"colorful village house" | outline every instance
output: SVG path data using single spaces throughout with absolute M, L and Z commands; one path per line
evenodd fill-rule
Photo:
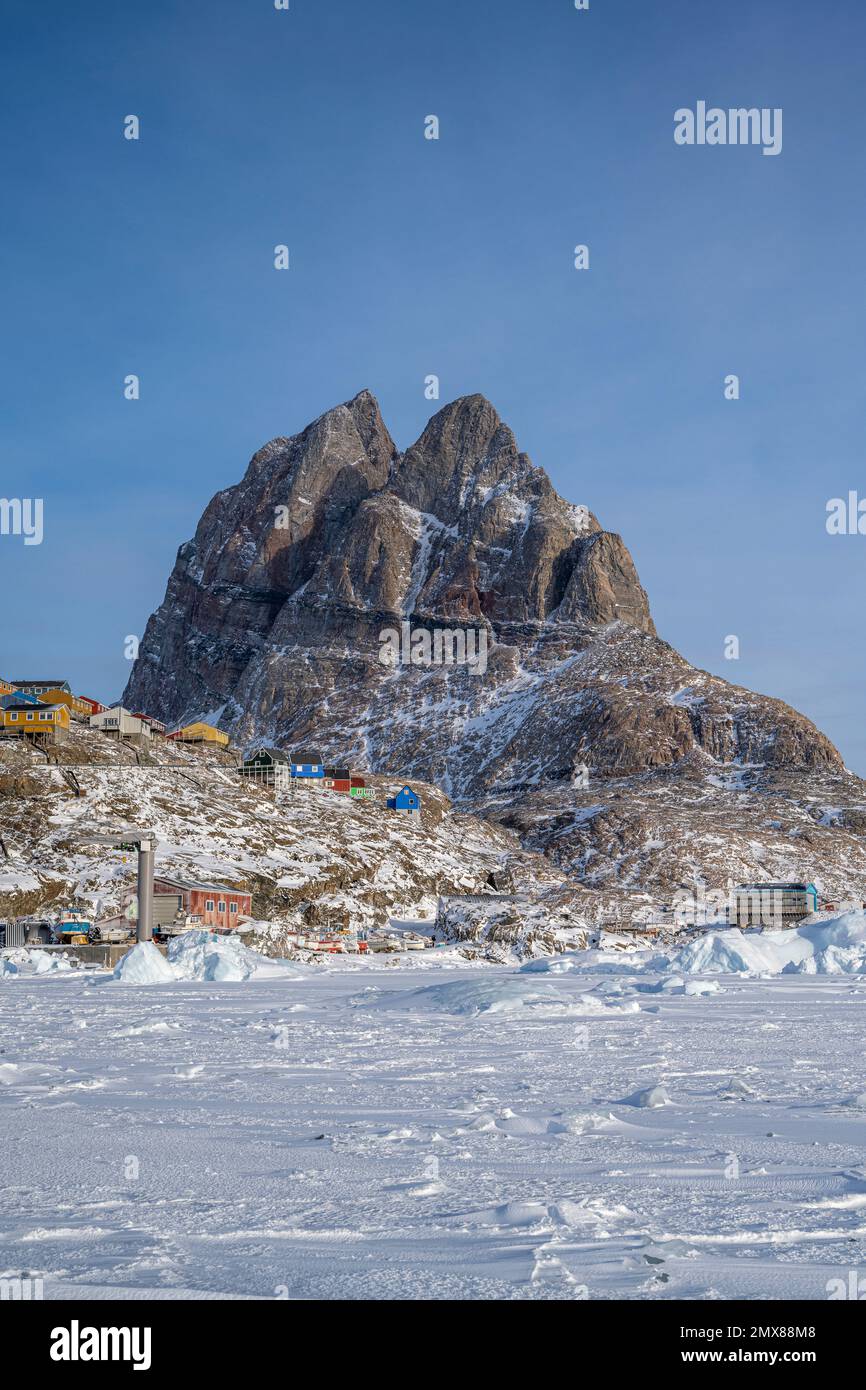
M 2 711 L 2 725 L 4 735 L 23 738 L 42 743 L 52 743 L 61 741 L 68 733 L 70 725 L 69 709 L 64 705 L 45 706 L 38 702 L 34 705 L 24 700 L 7 706 Z
M 372 798 L 374 794 L 373 790 L 366 787 L 365 780 L 362 776 L 353 775 L 350 780 L 350 796 L 354 798 Z
M 11 682 L 15 690 L 38 696 L 53 691 L 62 691 L 71 695 L 71 687 L 67 681 L 55 680 L 23 680 Z
M 79 719 L 89 719 L 92 713 L 89 702 L 85 701 L 65 690 L 59 689 L 53 689 L 38 696 L 39 700 L 46 704 L 63 704 L 68 708 L 72 716 Z
M 325 774 L 324 765 L 319 753 L 313 750 L 300 749 L 292 752 L 291 756 L 290 767 L 292 779 L 304 779 L 318 781 L 324 780 Z
M 229 930 L 237 927 L 242 918 L 250 918 L 252 914 L 252 900 L 249 892 L 222 884 L 192 881 L 169 877 L 154 877 L 154 898 L 167 894 L 180 899 L 180 908 L 184 914 L 199 918 L 203 925 Z
M 346 768 L 334 767 L 325 767 L 323 785 L 324 789 L 344 794 L 350 794 L 351 781 L 350 770 Z
M 274 786 L 278 780 L 278 771 L 288 770 L 290 763 L 289 755 L 281 749 L 262 747 L 257 749 L 245 758 L 239 770 L 241 775 L 269 786 Z
M 104 713 L 108 707 L 101 702 L 85 696 L 76 697 L 84 704 L 88 706 L 88 711 L 90 715 Z
M 151 733 L 161 736 L 166 736 L 167 728 L 166 724 L 143 712 L 133 712 L 133 717 L 137 718 L 149 726 Z
M 14 688 L 11 683 L 0 678 L 0 696 L 10 694 L 13 692 Z
M 119 704 L 89 718 L 90 727 L 98 729 L 105 734 L 119 738 L 134 738 L 145 740 L 150 739 L 150 727 Z
M 390 809 L 409 814 L 420 816 L 420 797 L 408 785 L 403 787 L 394 797 L 387 799 L 386 805 Z
M 194 721 L 189 724 L 182 726 L 168 734 L 168 738 L 181 743 L 198 744 L 211 744 L 222 747 L 228 747 L 230 741 L 228 734 L 203 721 Z

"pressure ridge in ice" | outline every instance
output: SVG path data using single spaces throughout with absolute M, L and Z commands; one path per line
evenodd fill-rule
M 644 992 L 695 994 L 708 992 L 709 985 L 681 979 L 685 976 L 711 974 L 744 974 L 774 976 L 784 974 L 866 974 L 866 911 L 851 910 L 832 917 L 816 918 L 797 928 L 777 930 L 709 929 L 682 947 L 662 953 L 620 953 L 581 951 L 534 959 L 521 966 L 520 974 L 578 974 L 633 975 L 643 973 L 667 976 L 654 985 L 639 987 Z M 630 987 L 611 979 L 593 992 L 610 996 L 630 992 Z
M 0 956 L 0 976 L 13 977 L 20 974 L 28 975 L 70 971 L 73 967 L 66 956 L 38 949 L 28 950 L 22 947 L 6 949 Z
M 866 974 L 866 912 L 851 911 L 834 918 L 791 929 L 742 932 L 734 928 L 705 934 L 665 960 L 667 967 L 681 973 L 746 973 L 772 975 L 787 973 L 823 974 Z
M 206 930 L 193 930 L 173 939 L 169 945 L 166 959 L 151 942 L 139 942 L 119 962 L 113 973 L 116 980 L 134 984 L 156 984 L 179 980 L 196 981 L 242 982 L 255 975 L 275 973 L 286 974 L 288 968 L 280 963 L 270 961 L 247 948 L 238 937 L 213 934 Z

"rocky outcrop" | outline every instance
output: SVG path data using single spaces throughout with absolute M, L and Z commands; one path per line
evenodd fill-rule
M 171 722 L 209 716 L 244 746 L 260 740 L 283 745 L 313 737 L 339 758 L 374 771 L 434 781 L 459 802 L 482 798 L 489 815 L 512 821 L 552 854 L 562 847 L 560 819 L 575 812 L 574 776 L 585 765 L 595 789 L 610 780 L 658 778 L 659 805 L 695 776 L 724 779 L 724 769 L 753 766 L 799 776 L 801 783 L 812 774 L 847 778 L 837 751 L 809 720 L 786 706 L 694 669 L 656 634 L 646 595 L 622 538 L 604 529 L 588 508 L 565 501 L 519 447 L 491 404 L 480 396 L 465 397 L 441 409 L 406 453 L 397 451 L 370 392 L 363 392 L 290 438 L 275 439 L 254 456 L 242 481 L 211 500 L 192 539 L 181 546 L 164 601 L 148 624 L 123 702 Z M 382 665 L 380 634 L 407 621 L 424 628 L 457 626 L 484 636 L 489 647 L 483 676 L 458 665 Z M 568 866 L 582 874 L 591 819 Z M 540 829 L 535 811 L 543 803 L 546 817 Z M 739 808 L 747 821 L 762 808 Z

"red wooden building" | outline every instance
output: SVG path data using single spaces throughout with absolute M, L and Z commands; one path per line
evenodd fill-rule
M 108 707 L 96 700 L 85 696 L 76 696 L 79 700 L 90 708 L 90 714 L 93 715 L 106 712 Z
M 229 929 L 237 927 L 240 918 L 252 916 L 251 893 L 219 884 L 203 883 L 164 877 L 154 877 L 154 892 L 156 896 L 169 894 L 180 897 L 182 910 L 186 914 L 200 918 L 202 925 Z
M 152 732 L 165 736 L 167 732 L 167 728 L 166 724 L 142 712 L 133 712 L 133 717 L 137 718 L 150 726 Z
M 355 774 L 351 774 L 349 768 L 325 767 L 324 772 L 323 789 L 345 794 L 354 794 L 356 789 L 363 789 L 365 785 L 364 778 Z

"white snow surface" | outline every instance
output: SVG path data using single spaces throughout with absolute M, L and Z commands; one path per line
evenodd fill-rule
M 256 961 L 192 932 L 177 942 L 154 984 L 152 951 L 134 948 L 121 975 L 125 988 L 105 970 L 21 971 L 0 977 L 0 1150 L 7 1196 L 0 1221 L 0 1271 L 43 1277 L 46 1299 L 273 1299 L 286 1288 L 291 1299 L 816 1299 L 866 1260 L 866 980 L 849 971 L 813 974 L 802 962 L 861 948 L 863 924 L 846 916 L 792 933 L 788 948 L 748 934 L 732 946 L 709 946 L 710 977 L 651 953 L 584 952 L 550 961 L 553 971 L 465 963 L 451 947 L 404 958 L 333 958 L 318 967 Z M 746 950 L 752 974 L 736 963 Z

